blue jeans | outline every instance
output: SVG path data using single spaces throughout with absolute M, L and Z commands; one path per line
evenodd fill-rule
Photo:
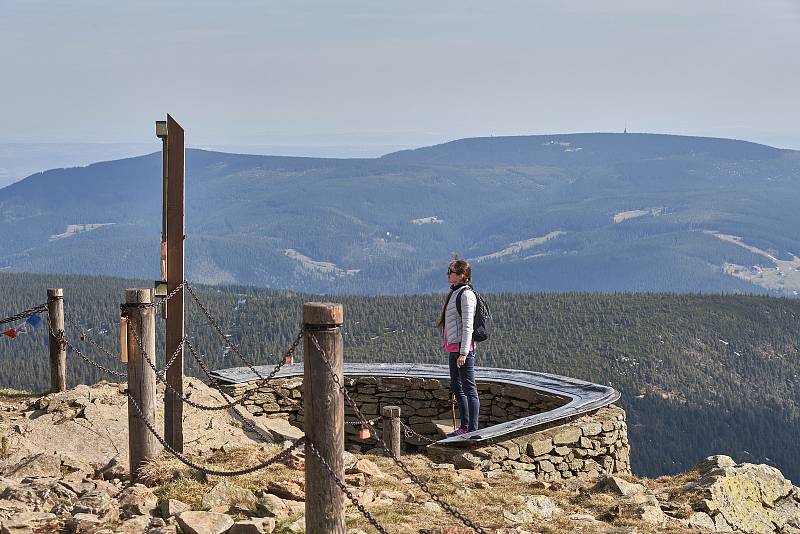
M 460 354 L 456 352 L 449 352 L 449 365 L 451 380 L 451 389 L 457 400 L 461 422 L 461 426 L 471 432 L 478 429 L 478 422 L 480 405 L 475 377 L 475 356 L 474 351 L 470 351 L 465 362 L 460 368 L 456 365 Z

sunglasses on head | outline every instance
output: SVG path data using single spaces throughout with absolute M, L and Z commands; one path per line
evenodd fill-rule
M 451 269 L 448 269 L 447 273 L 448 275 L 453 274 L 458 274 L 457 272 Z

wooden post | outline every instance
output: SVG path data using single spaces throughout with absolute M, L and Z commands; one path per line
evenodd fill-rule
M 398 457 L 401 455 L 401 431 L 400 406 L 382 406 L 383 430 L 382 439 L 393 456 Z
M 184 281 L 184 241 L 185 237 L 184 202 L 184 129 L 168 114 L 164 159 L 166 200 L 163 207 L 165 211 L 163 218 L 166 227 L 164 231 L 166 239 L 166 278 L 168 295 Z M 180 396 L 183 392 L 183 382 L 184 356 L 181 347 L 176 358 L 166 373 L 166 380 L 172 387 L 165 390 L 164 399 L 165 406 L 164 433 L 167 444 L 178 452 L 183 452 L 183 438 L 182 425 L 183 402 Z M 184 292 L 182 289 L 166 303 L 166 328 L 165 361 L 169 360 L 181 344 L 184 336 Z
M 47 302 L 50 325 L 49 342 L 50 364 L 51 383 L 50 392 L 61 392 L 66 391 L 66 347 L 60 338 L 53 336 L 54 332 L 57 335 L 64 332 L 64 323 L 63 288 L 51 288 L 47 290 Z
M 133 405 L 132 400 L 139 406 L 145 418 L 155 427 L 156 417 L 156 379 L 154 371 L 143 357 L 142 347 L 152 361 L 155 351 L 155 309 L 151 307 L 144 308 L 128 307 L 127 312 L 128 334 L 127 338 L 128 356 L 128 386 L 130 398 L 128 405 L 130 475 L 132 479 L 136 479 L 139 470 L 145 462 L 158 454 L 158 443 L 155 437 L 147 428 Z M 153 302 L 152 289 L 126 289 L 126 304 L 143 304 Z M 137 337 L 142 342 L 140 346 Z
M 343 322 L 343 308 L 341 304 L 325 303 L 305 303 L 303 311 L 303 320 L 306 330 L 304 340 L 304 390 L 303 397 L 305 433 L 340 480 L 344 480 L 343 454 L 344 450 L 344 398 L 312 337 L 315 337 L 339 380 L 343 385 L 343 341 L 340 327 Z M 306 451 L 305 482 L 306 497 L 305 506 L 306 527 L 308 534 L 345 534 L 345 508 L 341 493 L 333 478 L 313 452 Z

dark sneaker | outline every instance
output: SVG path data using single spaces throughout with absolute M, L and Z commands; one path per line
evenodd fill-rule
M 445 435 L 449 438 L 459 436 L 463 434 L 467 433 L 467 429 L 463 427 L 461 427 L 452 432 Z

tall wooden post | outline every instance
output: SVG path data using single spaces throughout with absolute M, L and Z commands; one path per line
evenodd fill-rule
M 303 320 L 306 331 L 304 341 L 304 427 L 306 436 L 316 447 L 322 457 L 342 481 L 344 476 L 343 454 L 344 450 L 344 399 L 321 352 L 311 338 L 314 336 L 336 375 L 343 385 L 343 341 L 340 327 L 343 322 L 343 308 L 341 304 L 325 303 L 305 303 L 303 311 Z M 305 507 L 306 527 L 308 534 L 337 534 L 345 532 L 344 502 L 339 489 L 332 477 L 314 453 L 306 452 L 305 476 L 306 502 Z
M 158 454 L 158 443 L 155 437 L 147 428 L 133 405 L 134 400 L 140 408 L 144 417 L 154 426 L 156 419 L 156 381 L 155 372 L 148 364 L 142 355 L 142 348 L 152 361 L 155 351 L 155 309 L 151 307 L 142 308 L 133 306 L 127 308 L 128 387 L 130 397 L 128 405 L 129 447 L 130 475 L 135 479 L 139 470 L 145 462 Z M 152 303 L 152 289 L 126 289 L 126 305 Z M 137 339 L 141 340 L 141 348 Z
M 382 406 L 382 418 L 383 426 L 382 439 L 393 456 L 398 457 L 401 455 L 401 431 L 400 410 L 400 406 Z
M 60 338 L 53 336 L 64 332 L 64 323 L 63 288 L 51 288 L 47 290 L 47 304 L 50 323 L 49 344 L 51 381 L 50 392 L 62 392 L 66 390 L 66 347 Z
M 163 225 L 162 248 L 166 248 L 166 261 L 161 270 L 165 270 L 168 295 L 184 281 L 184 241 L 185 237 L 184 200 L 184 130 L 171 116 L 167 114 L 166 131 L 157 124 L 157 135 L 164 140 L 163 164 L 164 180 L 163 194 L 164 198 L 162 225 Z M 184 353 L 181 345 L 184 334 L 184 291 L 181 290 L 166 303 L 166 329 L 165 362 L 178 350 L 178 355 L 166 373 L 166 380 L 172 387 L 165 390 L 164 402 L 165 406 L 164 435 L 168 444 L 178 452 L 183 452 L 182 411 L 183 404 L 180 396 L 183 392 Z

